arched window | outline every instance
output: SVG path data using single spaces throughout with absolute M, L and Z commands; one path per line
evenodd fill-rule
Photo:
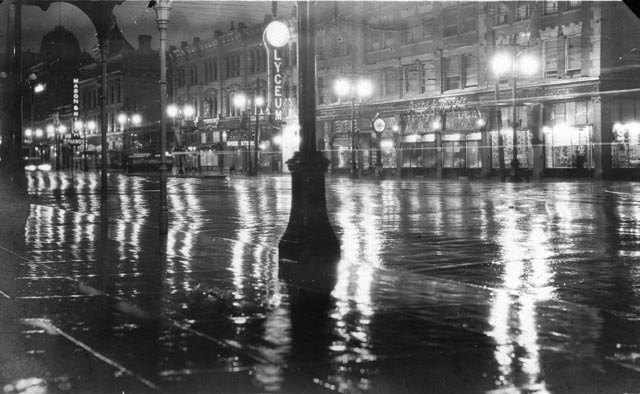
M 231 91 L 225 90 L 225 92 L 223 98 L 223 107 L 224 105 L 223 112 L 225 116 L 226 117 L 227 117 L 231 115 L 231 107 L 232 93 Z
M 217 75 L 217 60 L 215 57 L 212 61 L 212 70 L 211 72 L 212 76 L 212 80 L 217 80 L 218 76 Z
M 241 58 L 239 53 L 236 53 L 235 56 L 235 75 L 238 76 L 240 75 L 241 65 Z
M 226 66 L 225 75 L 226 77 L 230 77 L 232 74 L 233 57 L 234 56 L 230 55 L 226 57 Z
M 213 118 L 217 118 L 218 116 L 218 93 L 214 91 L 211 95 L 210 102 L 211 113 Z
M 248 71 L 250 72 L 254 72 L 255 63 L 254 52 L 253 50 L 250 50 L 248 54 Z

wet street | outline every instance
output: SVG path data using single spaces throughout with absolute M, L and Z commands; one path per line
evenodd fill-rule
M 164 240 L 158 238 L 158 178 L 110 174 L 108 207 L 101 206 L 99 173 L 29 173 L 30 210 L 22 226 L 15 228 L 21 242 L 0 242 L 0 330 L 0 382 L 4 393 L 131 393 L 164 392 L 191 393 L 460 393 L 640 393 L 640 193 L 640 184 L 589 181 L 512 183 L 450 181 L 349 179 L 327 176 L 327 202 L 330 218 L 342 244 L 337 280 L 328 299 L 278 278 L 277 244 L 288 222 L 291 193 L 290 177 L 169 178 L 169 234 Z

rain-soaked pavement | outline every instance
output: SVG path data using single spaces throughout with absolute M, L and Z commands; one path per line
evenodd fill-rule
M 277 243 L 288 221 L 291 194 L 289 176 L 219 179 L 169 178 L 170 229 L 166 241 L 159 242 L 157 223 L 158 179 L 110 174 L 108 211 L 101 210 L 99 173 L 30 173 L 29 189 L 32 199 L 21 245 L 0 243 L 0 330 L 0 381 L 4 393 L 126 393 L 143 392 L 211 393 L 215 392 L 364 393 L 490 392 L 495 393 L 640 393 L 640 184 L 591 182 L 506 183 L 328 179 L 327 200 L 331 220 L 343 245 L 337 280 L 330 298 L 316 296 L 278 279 Z

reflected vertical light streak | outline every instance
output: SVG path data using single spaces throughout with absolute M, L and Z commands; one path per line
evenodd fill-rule
M 494 356 L 500 373 L 499 384 L 509 387 L 524 383 L 528 385 L 542 383 L 540 353 L 536 304 L 553 297 L 554 290 L 550 285 L 553 278 L 549 260 L 551 253 L 548 249 L 549 237 L 545 227 L 545 216 L 534 215 L 526 220 L 515 211 L 509 211 L 501 217 L 503 226 L 497 240 L 502 250 L 503 276 L 503 287 L 496 291 L 492 299 L 489 320 L 491 328 L 486 334 L 494 338 L 496 345 Z M 510 205 L 514 202 L 504 202 Z
M 236 198 L 236 206 L 239 223 L 239 228 L 236 236 L 237 240 L 233 245 L 230 269 L 233 275 L 233 282 L 234 286 L 232 293 L 236 301 L 244 299 L 244 285 L 246 280 L 243 266 L 245 250 L 247 245 L 251 240 L 251 227 L 255 225 L 255 219 L 254 214 L 251 209 L 249 191 L 245 182 L 234 184 L 234 194 Z
M 127 231 L 128 224 L 131 220 L 130 213 L 130 197 L 129 197 L 125 177 L 118 178 L 117 193 L 120 203 L 120 211 L 123 220 L 116 221 L 115 236 L 115 240 L 118 244 L 118 255 L 120 261 L 127 261 L 126 251 Z
M 36 189 L 35 184 L 36 184 L 35 180 L 37 176 L 37 174 L 35 174 L 32 172 L 28 172 L 27 175 L 27 189 L 29 193 L 35 193 L 36 191 Z
M 371 287 L 375 267 L 380 266 L 380 250 L 382 242 L 380 235 L 380 223 L 370 219 L 377 216 L 371 213 L 380 210 L 380 197 L 357 193 L 351 188 L 340 188 L 336 194 L 338 199 L 338 211 L 336 217 L 343 234 L 342 258 L 338 266 L 338 275 L 336 284 L 332 294 L 335 299 L 336 307 L 331 317 L 335 323 L 334 332 L 336 338 L 329 347 L 335 363 L 334 372 L 330 379 L 342 391 L 353 385 L 352 378 L 344 376 L 348 369 L 342 366 L 351 362 L 363 363 L 374 359 L 370 349 L 370 323 L 374 312 L 371 299 Z M 357 383 L 359 389 L 365 388 L 369 381 L 363 377 Z M 365 364 L 361 364 L 360 370 L 366 372 Z

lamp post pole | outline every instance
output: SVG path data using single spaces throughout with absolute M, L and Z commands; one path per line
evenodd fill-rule
M 289 222 L 279 244 L 279 258 L 281 275 L 290 270 L 297 271 L 303 276 L 313 281 L 323 276 L 331 276 L 335 274 L 335 264 L 340 255 L 340 244 L 329 222 L 326 205 L 324 172 L 328 169 L 329 161 L 316 149 L 316 112 L 315 59 L 316 5 L 311 1 L 297 1 L 299 71 L 298 75 L 300 138 L 299 151 L 287 162 L 292 178 L 292 201 Z M 282 28 L 282 22 L 274 21 L 267 28 L 280 22 Z M 265 33 L 268 40 L 270 36 L 268 29 Z M 288 264 L 289 260 L 300 264 Z M 270 40 L 271 45 L 275 44 Z
M 514 182 L 520 182 L 521 178 L 519 169 L 518 150 L 517 131 L 517 127 L 518 123 L 516 119 L 517 115 L 516 98 L 516 85 L 517 81 L 516 70 L 516 66 L 515 55 L 512 63 L 511 78 L 512 111 L 512 120 L 511 124 L 513 131 L 513 135 L 512 152 L 513 152 L 511 164 L 513 173 L 511 180 Z
M 352 84 L 351 89 L 351 100 L 350 123 L 350 127 L 349 131 L 351 135 L 350 141 L 351 143 L 351 167 L 350 177 L 353 179 L 358 179 L 358 172 L 356 158 L 356 137 L 354 128 L 355 124 L 355 119 L 354 115 L 355 109 L 355 85 Z
M 499 113 L 500 109 L 498 105 L 499 95 L 499 77 L 497 74 L 495 77 L 495 99 L 496 103 L 495 108 L 495 114 L 496 124 L 498 136 L 498 143 L 499 165 L 499 175 L 501 183 L 506 181 L 505 172 L 504 149 L 504 144 L 503 137 L 501 129 L 501 117 Z
M 161 116 L 160 173 L 160 191 L 159 224 L 159 231 L 162 235 L 167 234 L 168 230 L 167 182 L 166 142 L 166 104 L 167 100 L 166 83 L 166 38 L 169 21 L 170 4 L 170 0 L 160 0 L 155 7 L 156 13 L 156 21 L 159 32 L 159 40 L 160 46 L 159 50 L 160 62 L 160 104 L 161 108 L 160 112 Z
M 250 123 L 251 119 L 250 118 L 251 110 L 250 108 L 246 108 L 245 113 L 247 115 L 248 119 L 246 125 L 247 123 L 247 161 L 248 159 L 247 166 L 247 175 L 253 175 L 251 152 L 251 136 Z
M 256 94 L 254 98 L 254 105 L 255 109 L 256 123 L 254 139 L 254 168 L 253 175 L 256 176 L 258 175 L 259 161 L 258 151 L 259 149 L 258 145 L 259 143 L 259 108 L 261 104 L 259 106 L 259 100 L 261 100 L 259 95 L 260 89 L 260 81 L 258 78 L 256 88 Z
M 83 124 L 82 131 L 83 129 L 83 145 L 84 143 L 83 150 L 83 169 L 86 173 L 88 171 L 87 156 L 87 143 L 86 128 L 87 128 L 86 124 Z

